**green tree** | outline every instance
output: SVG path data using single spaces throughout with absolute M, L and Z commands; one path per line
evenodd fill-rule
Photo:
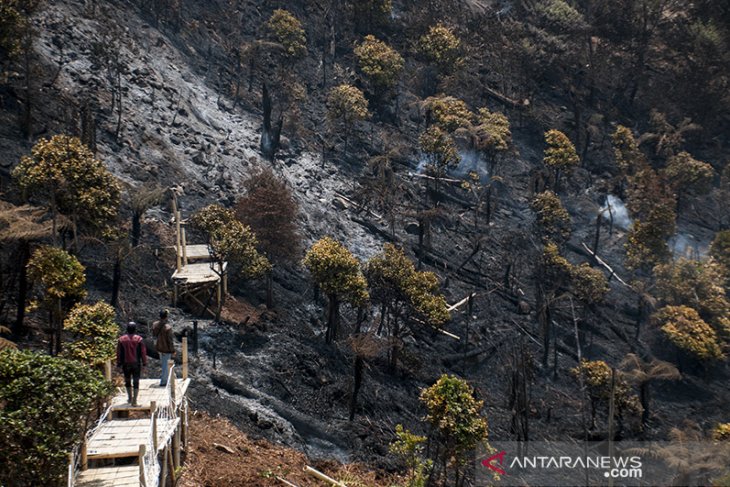
M 649 387 L 652 382 L 662 380 L 679 380 L 681 375 L 677 368 L 670 363 L 653 358 L 649 362 L 642 360 L 637 354 L 629 353 L 621 362 L 620 366 L 628 381 L 637 385 L 639 389 L 639 398 L 643 410 L 642 415 L 642 426 L 646 427 L 650 418 L 650 391 Z
M 601 270 L 591 267 L 588 263 L 584 263 L 572 267 L 571 278 L 571 286 L 572 292 L 580 302 L 588 306 L 592 306 L 602 302 L 609 290 L 608 281 Z
M 454 485 L 461 485 L 463 479 L 461 475 L 463 466 L 469 463 L 468 453 L 487 440 L 487 420 L 481 414 L 483 402 L 475 398 L 473 389 L 467 382 L 457 377 L 444 374 L 431 386 L 422 390 L 420 398 L 427 410 L 426 420 L 431 428 L 430 443 L 433 447 L 432 457 L 436 459 L 434 474 L 448 482 L 450 469 L 453 469 Z
M 367 35 L 361 43 L 355 47 L 354 52 L 358 60 L 360 68 L 370 81 L 374 89 L 377 93 L 381 94 L 393 88 L 397 83 L 404 66 L 404 61 L 401 55 L 394 49 L 384 42 L 379 40 L 372 35 Z
M 675 215 L 673 207 L 669 205 L 657 204 L 652 207 L 644 220 L 636 220 L 629 231 L 625 246 L 627 254 L 626 265 L 631 269 L 647 271 L 654 266 L 667 260 L 671 254 L 667 244 L 667 240 L 675 231 Z
M 709 252 L 713 259 L 723 266 L 727 274 L 730 274 L 730 230 L 723 230 L 716 233 L 710 246 Z
M 460 160 L 460 157 L 454 140 L 443 130 L 437 126 L 432 126 L 420 135 L 419 140 L 420 147 L 426 159 L 426 173 L 434 179 L 434 203 L 436 202 L 439 194 L 441 181 L 446 175 L 448 170 L 457 166 Z
M 340 318 L 339 310 L 341 302 L 345 302 L 357 307 L 363 306 L 369 298 L 366 280 L 362 273 L 359 262 L 346 247 L 330 237 L 324 237 L 312 245 L 308 251 L 303 262 L 311 274 L 316 284 L 328 296 L 328 313 L 326 337 L 326 342 L 330 343 L 337 338 Z
M 511 145 L 512 139 L 510 125 L 509 121 L 505 115 L 499 112 L 493 112 L 486 108 L 480 108 L 477 113 L 475 125 L 472 128 L 472 142 L 475 148 L 485 153 L 493 163 L 497 154 L 507 151 Z
M 563 206 L 559 197 L 552 191 L 548 190 L 535 196 L 530 205 L 536 216 L 536 223 L 545 242 L 551 241 L 561 244 L 570 238 L 572 222 L 570 215 Z
M 473 115 L 463 100 L 450 96 L 440 95 L 430 97 L 423 101 L 423 105 L 427 114 L 427 120 L 436 125 L 441 129 L 449 133 L 453 133 L 460 128 L 469 128 L 472 124 Z
M 240 276 L 246 279 L 253 279 L 261 277 L 269 271 L 271 265 L 266 257 L 260 254 L 257 250 L 258 241 L 251 228 L 237 220 L 233 211 L 216 204 L 212 204 L 196 212 L 191 219 L 192 225 L 204 233 L 213 259 L 216 264 L 213 269 L 222 280 L 227 273 L 226 263 L 236 265 Z M 217 319 L 219 319 L 224 302 L 222 298 L 216 313 Z
M 267 304 L 269 308 L 273 307 L 273 265 L 289 264 L 298 259 L 302 245 L 297 223 L 299 208 L 287 183 L 275 175 L 271 169 L 265 168 L 253 173 L 243 181 L 242 185 L 246 193 L 236 203 L 235 212 L 236 218 L 245 225 L 249 226 L 258 239 L 258 248 L 272 264 L 266 274 Z
M 545 141 L 548 147 L 544 151 L 543 163 L 553 171 L 554 185 L 554 189 L 558 191 L 561 173 L 567 173 L 580 163 L 580 161 L 574 145 L 565 134 L 557 130 L 553 129 L 545 132 Z
M 439 292 L 438 279 L 434 273 L 417 271 L 414 264 L 402 250 L 391 244 L 385 244 L 382 252 L 368 260 L 365 273 L 370 289 L 370 295 L 374 303 L 379 304 L 381 309 L 380 333 L 384 327 L 390 336 L 390 345 L 389 358 L 391 368 L 395 369 L 399 350 L 402 346 L 402 341 L 415 320 L 437 328 L 450 320 L 446 300 Z
M 730 441 L 730 423 L 719 423 L 712 429 L 712 439 L 716 441 Z
M 87 363 L 94 366 L 103 364 L 106 360 L 114 358 L 116 348 L 116 342 L 119 332 L 119 327 L 115 321 L 115 311 L 113 307 L 99 300 L 96 304 L 78 304 L 73 307 L 64 321 L 64 329 L 74 335 L 75 340 L 68 344 L 64 352 L 64 356 Z
M 327 103 L 328 109 L 327 116 L 334 132 L 338 132 L 338 129 L 342 129 L 345 147 L 344 150 L 344 158 L 347 158 L 349 138 L 357 122 L 367 119 L 370 115 L 368 108 L 368 103 L 361 90 L 354 86 L 347 84 L 342 84 L 331 89 L 329 94 Z
M 664 173 L 671 186 L 677 194 L 678 206 L 683 194 L 705 194 L 709 192 L 715 173 L 711 165 L 693 158 L 689 153 L 683 151 L 670 157 L 667 164 Z
M 55 234 L 57 213 L 69 216 L 73 225 L 74 240 L 76 241 L 79 224 L 85 224 L 98 231 L 107 230 L 108 224 L 116 216 L 120 200 L 120 187 L 117 181 L 105 167 L 78 138 L 64 135 L 57 135 L 49 139 L 42 139 L 31 149 L 31 156 L 24 156 L 12 173 L 20 188 L 34 200 L 47 204 L 52 214 Z
M 646 159 L 640 149 L 631 129 L 619 124 L 612 136 L 614 155 L 617 165 L 624 176 L 631 176 L 640 168 L 646 166 Z
M 679 350 L 703 362 L 722 359 L 724 356 L 715 330 L 704 321 L 695 309 L 685 306 L 665 306 L 653 315 L 654 323 L 658 326 L 665 338 Z
M 681 258 L 676 261 L 656 266 L 654 272 L 656 283 L 657 296 L 666 304 L 676 306 L 682 305 L 691 307 L 723 337 L 730 339 L 730 301 L 727 297 L 724 287 L 725 273 L 721 265 L 712 260 L 702 262 Z
M 291 12 L 283 9 L 276 9 L 268 21 L 267 26 L 274 40 L 283 47 L 286 56 L 293 59 L 304 57 L 307 51 L 306 40 L 306 35 L 301 23 Z
M 402 425 L 398 424 L 395 432 L 396 438 L 390 445 L 390 452 L 395 455 L 404 462 L 408 470 L 405 487 L 425 487 L 433 466 L 433 461 L 425 458 L 425 445 L 427 438 L 414 434 L 409 431 L 404 429 Z
M 581 363 L 570 371 L 574 377 L 581 378 L 591 401 L 591 408 L 592 428 L 596 428 L 596 415 L 599 404 L 604 404 L 607 408 L 613 391 L 616 409 L 615 410 L 619 425 L 617 432 L 620 432 L 623 426 L 623 421 L 627 412 L 638 412 L 640 406 L 635 395 L 631 394 L 631 388 L 623 376 L 618 371 L 614 376 L 614 386 L 612 392 L 612 370 L 606 362 L 599 360 L 594 361 L 582 359 Z
M 21 50 L 21 43 L 25 26 L 25 20 L 16 7 L 16 0 L 0 0 L 0 62 L 13 58 L 19 54 Z
M 442 75 L 448 75 L 452 73 L 462 64 L 463 60 L 460 54 L 461 41 L 454 33 L 453 29 L 444 25 L 439 23 L 430 27 L 427 33 L 418 39 L 418 50 L 431 62 L 435 64 Z
M 40 288 L 41 298 L 30 302 L 30 309 L 40 308 L 49 313 L 49 349 L 52 354 L 57 354 L 62 350 L 61 335 L 65 313 L 71 306 L 85 297 L 87 293 L 84 287 L 86 280 L 84 267 L 76 257 L 61 249 L 48 246 L 41 246 L 33 252 L 27 265 L 29 281 L 35 286 Z
M 0 484 L 22 487 L 29 486 L 56 486 L 66 482 L 68 467 L 68 453 L 74 447 L 90 418 L 91 412 L 113 389 L 112 384 L 104 380 L 100 373 L 79 362 L 40 354 L 29 351 L 1 351 L 0 356 L 0 412 L 0 456 L 3 467 L 0 471 Z

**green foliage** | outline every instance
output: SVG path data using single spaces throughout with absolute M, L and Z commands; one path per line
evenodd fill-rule
M 544 273 L 541 277 L 545 279 L 548 285 L 554 289 L 559 289 L 568 286 L 573 272 L 573 267 L 568 260 L 562 256 L 556 244 L 552 242 L 549 242 L 544 246 L 540 261 Z
M 716 233 L 710 246 L 710 255 L 720 264 L 725 268 L 726 273 L 730 273 L 730 230 L 723 230 Z
M 639 148 L 632 131 L 628 128 L 622 125 L 618 125 L 612 137 L 615 159 L 618 166 L 622 174 L 627 175 L 632 175 L 636 172 L 637 168 L 643 167 L 646 163 L 645 157 Z
M 43 355 L 27 351 L 1 351 L 0 356 L 0 412 L 0 456 L 3 460 L 3 467 L 0 471 L 0 484 L 18 486 L 59 485 L 67 479 L 68 453 L 79 439 L 84 426 L 84 422 L 95 402 L 107 396 L 113 389 L 111 383 L 104 381 L 100 373 L 79 362 Z
M 87 295 L 84 287 L 86 280 L 84 267 L 76 257 L 61 249 L 48 246 L 40 246 L 33 252 L 27 266 L 28 278 L 37 286 L 41 287 L 43 296 L 41 300 L 32 302 L 31 308 L 41 307 L 55 313 L 60 303 L 72 303 L 82 299 Z
M 538 18 L 547 26 L 559 33 L 564 33 L 572 31 L 578 31 L 587 27 L 587 24 L 582 14 L 567 2 L 564 0 L 545 0 L 536 3 L 533 9 Z
M 673 234 L 675 229 L 675 215 L 673 207 L 668 205 L 657 204 L 650 209 L 645 221 L 636 220 L 629 231 L 625 246 L 627 254 L 626 265 L 632 269 L 650 270 L 654 266 L 667 260 L 670 256 L 670 252 L 666 242 L 667 238 Z
M 0 0 L 0 60 L 14 57 L 20 52 L 22 33 L 25 27 L 25 21 L 23 17 L 16 7 L 14 0 Z
M 680 350 L 702 361 L 719 360 L 724 357 L 717 335 L 714 329 L 706 323 L 694 309 L 686 306 L 666 306 L 653 315 L 653 321 L 661 330 L 664 336 Z
M 273 37 L 283 48 L 287 56 L 291 58 L 300 58 L 307 52 L 306 41 L 306 35 L 301 23 L 291 12 L 283 9 L 276 9 L 268 21 L 267 26 Z
M 328 117 L 331 121 L 343 123 L 348 128 L 358 121 L 364 120 L 370 116 L 368 109 L 368 102 L 365 98 L 361 90 L 354 86 L 347 84 L 342 84 L 331 89 L 328 98 Z
M 607 405 L 611 395 L 611 377 L 612 373 L 611 369 L 606 362 L 599 360 L 594 361 L 582 359 L 581 363 L 576 367 L 570 370 L 574 377 L 582 379 L 591 400 L 594 410 L 599 403 L 603 403 Z M 631 391 L 630 386 L 623 376 L 617 371 L 615 375 L 614 390 L 614 399 L 619 417 L 626 411 L 636 412 L 641 410 L 638 399 Z
M 439 292 L 439 286 L 437 276 L 430 272 L 417 271 L 414 264 L 405 254 L 402 250 L 391 244 L 385 244 L 383 251 L 369 260 L 365 272 L 370 287 L 373 300 L 384 304 L 387 312 L 395 315 L 394 319 L 404 318 L 411 313 L 415 313 L 421 319 L 434 326 L 441 326 L 450 319 L 445 298 Z
M 492 112 L 486 108 L 480 108 L 478 111 L 476 124 L 472 129 L 474 144 L 477 149 L 490 152 L 500 151 L 506 151 L 509 147 L 512 140 L 509 120 L 505 115 L 499 112 Z
M 34 200 L 42 201 L 49 205 L 52 212 L 59 212 L 92 227 L 97 230 L 107 230 L 109 224 L 117 214 L 121 191 L 117 181 L 105 167 L 78 138 L 64 135 L 57 135 L 49 139 L 42 139 L 31 149 L 31 156 L 24 156 L 12 174 L 19 187 Z
M 443 449 L 443 456 L 450 462 L 457 465 L 462 464 L 468 461 L 466 453 L 487 439 L 487 421 L 481 414 L 483 401 L 475 399 L 473 389 L 463 380 L 456 377 L 443 374 L 435 384 L 422 390 L 420 398 L 427 410 L 426 420 L 432 428 L 434 436 L 433 441 Z
M 208 244 L 216 261 L 234 263 L 240 266 L 240 274 L 246 278 L 259 278 L 269 271 L 271 265 L 266 257 L 260 254 L 257 250 L 258 241 L 252 230 L 235 218 L 234 211 L 213 203 L 195 213 L 192 218 L 193 225 L 205 233 L 208 240 Z
M 75 335 L 76 339 L 65 348 L 64 353 L 66 357 L 78 360 L 93 365 L 103 364 L 107 359 L 111 359 L 115 356 L 116 341 L 119 331 L 119 327 L 115 321 L 115 312 L 114 308 L 102 301 L 95 304 L 77 304 L 69 313 L 64 322 L 64 328 Z
M 320 287 L 324 293 L 330 296 L 335 296 L 355 306 L 363 305 L 369 298 L 366 281 L 361 271 L 359 262 L 346 247 L 330 237 L 324 237 L 313 244 L 307 253 L 303 262 L 311 274 L 314 280 Z
M 440 95 L 427 98 L 424 102 L 424 106 L 429 113 L 432 121 L 442 130 L 451 133 L 460 128 L 465 128 L 471 126 L 473 116 L 464 101 L 451 96 Z
M 443 74 L 447 74 L 451 73 L 460 66 L 463 61 L 460 55 L 460 50 L 461 42 L 452 29 L 442 24 L 437 24 L 430 27 L 428 32 L 419 39 L 418 44 L 419 51 L 425 55 L 429 61 L 433 62 Z
M 531 203 L 531 207 L 536 215 L 536 222 L 541 232 L 544 241 L 553 241 L 558 243 L 562 243 L 570 238 L 571 230 L 571 218 L 568 212 L 563 206 L 559 197 L 553 191 L 547 190 L 535 196 Z
M 730 441 L 730 423 L 719 423 L 712 429 L 712 436 L 713 440 L 718 441 Z
M 730 302 L 726 296 L 724 285 L 726 275 L 723 267 L 713 260 L 701 262 L 682 258 L 674 262 L 656 266 L 653 271 L 656 279 L 657 296 L 666 304 L 676 306 L 684 305 L 692 308 L 718 332 L 721 336 L 730 338 Z
M 602 271 L 592 267 L 586 262 L 572 268 L 572 285 L 573 293 L 581 302 L 591 304 L 602 302 L 609 290 L 608 281 Z
M 389 89 L 395 86 L 404 66 L 404 60 L 400 54 L 387 44 L 377 39 L 372 35 L 366 35 L 363 42 L 355 47 L 354 52 L 358 60 L 360 68 L 364 74 L 368 77 L 376 89 Z
M 712 181 L 715 174 L 714 170 L 710 164 L 695 159 L 688 153 L 683 151 L 669 158 L 667 166 L 664 172 L 671 185 L 676 191 L 687 192 L 698 194 L 706 194 L 710 190 Z
M 416 435 L 404 429 L 402 425 L 398 424 L 395 431 L 397 439 L 390 444 L 390 452 L 398 457 L 406 464 L 408 471 L 405 487 L 425 487 L 429 475 L 433 467 L 432 460 L 424 458 L 424 444 L 426 441 L 426 437 Z
M 457 148 L 452 138 L 443 130 L 437 126 L 431 126 L 419 136 L 419 141 L 421 149 L 429 160 L 426 166 L 427 173 L 432 176 L 438 178 L 443 178 L 446 174 L 448 169 L 457 166 L 460 159 Z
M 548 146 L 544 152 L 544 157 L 543 161 L 545 165 L 555 170 L 566 170 L 578 165 L 580 161 L 576 151 L 575 147 L 568 137 L 562 132 L 553 129 L 545 133 L 545 141 Z

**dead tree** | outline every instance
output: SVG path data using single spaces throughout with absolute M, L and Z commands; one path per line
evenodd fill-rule
M 273 161 L 280 145 L 280 136 L 283 125 L 283 111 L 278 118 L 275 125 L 272 128 L 272 101 L 266 84 L 264 83 L 262 93 L 263 123 L 260 145 L 260 149 L 264 157 L 269 161 Z

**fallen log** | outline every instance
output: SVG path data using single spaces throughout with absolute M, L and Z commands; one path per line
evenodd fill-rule
M 305 472 L 308 473 L 318 479 L 327 482 L 331 485 L 338 487 L 347 487 L 346 485 L 309 466 L 305 466 Z
M 618 281 L 626 287 L 632 290 L 634 289 L 617 275 L 613 269 L 595 253 L 583 242 L 581 242 L 583 246 L 588 253 L 595 258 L 597 262 L 607 269 L 610 273 L 608 280 L 614 275 Z
M 448 366 L 460 361 L 475 357 L 481 355 L 481 354 L 492 353 L 497 350 L 498 346 L 495 345 L 493 346 L 476 349 L 465 353 L 457 353 L 448 355 L 443 357 L 442 361 L 444 365 Z
M 529 99 L 517 100 L 510 98 L 505 95 L 487 87 L 484 87 L 485 93 L 501 102 L 514 108 L 521 108 L 526 107 L 530 105 Z
M 475 296 L 476 298 L 476 293 L 471 293 L 471 294 L 460 301 L 452 305 L 448 306 L 447 311 L 451 312 L 457 309 L 467 303 L 471 298 L 472 300 Z

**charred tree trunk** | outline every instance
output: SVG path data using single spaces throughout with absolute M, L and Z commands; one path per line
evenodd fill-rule
M 337 338 L 337 334 L 339 323 L 339 300 L 337 294 L 330 294 L 328 297 L 328 318 L 326 334 L 326 343 L 330 344 Z
M 132 247 L 137 247 L 139 244 L 141 236 L 141 224 L 142 212 L 134 211 L 132 215 L 132 231 L 131 233 Z
M 266 305 L 267 309 L 273 309 L 273 272 L 271 271 L 266 274 Z
M 273 161 L 280 144 L 280 136 L 283 125 L 283 114 L 281 114 L 274 127 L 272 124 L 272 101 L 266 84 L 264 83 L 262 93 L 263 119 L 263 125 L 260 146 L 261 153 L 268 161 Z
M 112 283 L 112 291 L 111 295 L 110 304 L 112 307 L 117 308 L 121 282 L 122 264 L 122 257 L 118 252 L 115 259 L 113 270 Z
M 357 398 L 361 385 L 362 381 L 363 363 L 363 359 L 360 355 L 356 355 L 355 359 L 354 368 L 354 378 L 353 389 L 350 401 L 349 410 L 349 420 L 353 422 L 357 406 Z
M 21 245 L 19 260 L 20 269 L 17 300 L 17 311 L 15 323 L 12 328 L 13 336 L 17 337 L 21 337 L 25 335 L 24 317 L 28 291 L 27 264 L 30 257 L 30 243 L 22 240 Z

